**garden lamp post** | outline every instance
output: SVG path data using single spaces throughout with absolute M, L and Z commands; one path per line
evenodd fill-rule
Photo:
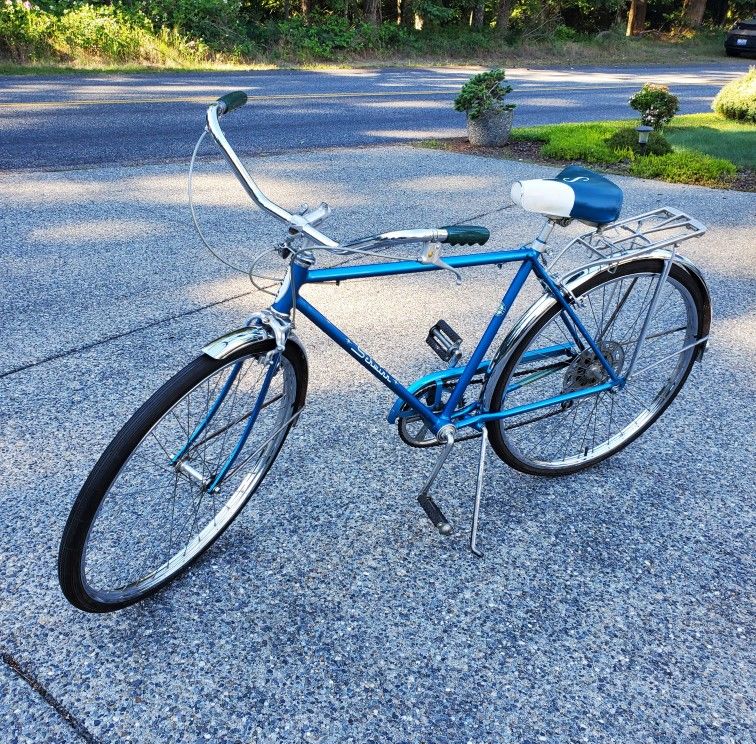
M 641 151 L 643 155 L 645 155 L 649 138 L 651 131 L 653 131 L 653 127 L 646 125 L 641 125 L 635 128 L 638 133 L 638 142 L 641 147 Z

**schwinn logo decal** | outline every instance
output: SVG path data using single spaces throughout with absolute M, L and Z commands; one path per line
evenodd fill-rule
M 353 345 L 350 349 L 353 354 L 359 359 L 363 361 L 381 377 L 388 382 L 393 384 L 397 384 L 397 381 L 385 370 L 378 364 L 366 353 L 356 345 Z

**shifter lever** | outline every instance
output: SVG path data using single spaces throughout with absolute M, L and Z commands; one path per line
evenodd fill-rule
M 311 226 L 316 226 L 329 217 L 332 211 L 328 203 L 322 202 L 319 206 L 305 211 L 301 215 Z
M 423 252 L 418 259 L 420 263 L 434 265 L 441 269 L 449 271 L 454 274 L 457 286 L 462 284 L 462 275 L 447 263 L 441 259 L 439 244 L 428 244 Z

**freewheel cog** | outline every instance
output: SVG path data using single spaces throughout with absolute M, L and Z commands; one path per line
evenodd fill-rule
M 588 347 L 578 355 L 572 361 L 565 372 L 562 393 L 572 392 L 601 384 L 610 378 L 608 374 L 592 349 Z M 621 372 L 625 359 L 624 350 L 620 344 L 612 341 L 605 341 L 598 346 L 605 358 L 617 372 Z

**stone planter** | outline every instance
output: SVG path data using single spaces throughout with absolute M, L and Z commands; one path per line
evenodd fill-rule
M 488 111 L 473 119 L 467 118 L 468 139 L 471 145 L 489 147 L 501 147 L 507 143 L 512 126 L 514 111 L 510 110 Z

